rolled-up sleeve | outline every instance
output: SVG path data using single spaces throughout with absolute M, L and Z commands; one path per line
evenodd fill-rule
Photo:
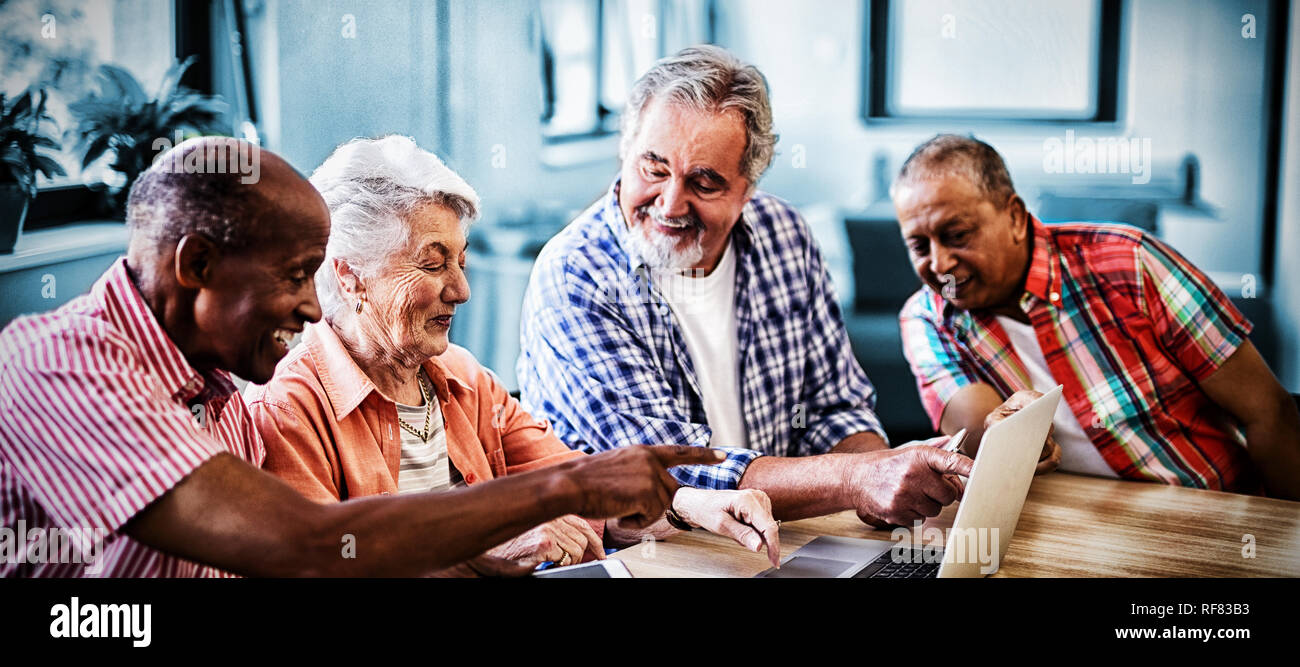
M 1142 242 L 1136 249 L 1136 260 L 1142 303 L 1162 344 L 1177 360 L 1182 369 L 1199 382 L 1205 379 L 1221 366 L 1239 347 L 1251 331 L 1252 325 L 1211 280 L 1175 250 L 1154 238 L 1144 235 Z
M 904 354 L 915 377 L 922 405 L 931 419 L 933 428 L 938 430 L 947 402 L 962 388 L 978 381 L 975 371 L 964 363 L 951 337 L 941 330 L 937 322 L 937 314 L 926 307 L 927 295 L 923 289 L 912 296 L 900 312 L 900 328 Z
M 616 313 L 599 313 L 582 308 L 551 308 L 536 312 L 537 335 L 533 337 L 530 351 L 538 375 L 551 381 L 532 388 L 544 412 L 566 426 L 570 446 L 593 452 L 610 450 L 620 446 L 666 444 L 708 446 L 713 431 L 705 424 L 692 422 L 676 402 L 668 382 L 660 378 L 651 351 L 629 331 L 619 326 Z M 756 451 L 738 448 L 718 448 L 728 454 L 728 460 L 713 466 L 678 466 L 670 471 L 681 484 L 702 488 L 736 489 L 749 463 L 760 454 Z
M 623 446 L 664 444 L 708 446 L 712 433 L 706 424 L 693 422 L 674 397 L 670 383 L 664 378 L 652 350 L 629 327 L 621 313 L 602 302 L 603 296 L 590 281 L 570 281 L 563 275 L 562 262 L 559 269 L 536 273 L 524 309 L 528 329 L 523 334 L 520 381 L 528 410 L 550 420 L 566 445 L 592 453 Z M 715 466 L 678 466 L 670 471 L 681 484 L 702 488 L 736 489 L 749 463 L 761 453 L 742 448 L 718 448 L 727 453 L 729 459 Z

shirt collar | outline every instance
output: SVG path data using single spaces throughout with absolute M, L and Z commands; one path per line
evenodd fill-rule
M 1031 295 L 1043 301 L 1047 301 L 1052 293 L 1060 294 L 1061 277 L 1054 258 L 1055 250 L 1050 233 L 1044 224 L 1035 217 L 1030 215 L 1034 246 L 1024 288 L 1026 295 Z
M 324 320 L 306 326 L 303 335 L 302 344 L 315 363 L 316 372 L 334 411 L 336 419 L 341 421 L 356 408 L 373 392 L 387 402 L 391 402 L 378 393 L 373 382 L 356 363 L 332 327 Z M 440 359 L 433 357 L 426 361 L 422 366 L 432 381 L 435 392 L 441 401 L 447 401 L 455 394 L 460 397 L 470 390 L 470 385 L 451 371 Z
M 216 419 L 225 403 L 237 390 L 229 374 L 221 370 L 200 371 L 194 368 L 159 323 L 133 281 L 127 266 L 126 257 L 121 257 L 113 264 L 96 287 L 99 298 L 105 306 L 109 319 L 142 353 L 143 362 L 152 374 L 156 376 L 167 394 L 180 401 L 210 403 Z

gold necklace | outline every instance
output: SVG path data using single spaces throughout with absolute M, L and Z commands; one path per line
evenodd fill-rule
M 426 404 L 426 408 L 424 428 L 423 432 L 418 431 L 408 424 L 398 415 L 399 426 L 418 438 L 423 442 L 427 442 L 431 434 L 431 429 L 432 401 L 424 380 L 422 375 L 417 374 L 417 378 L 422 396 Z

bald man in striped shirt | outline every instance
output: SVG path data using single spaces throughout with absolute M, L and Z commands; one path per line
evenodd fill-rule
M 332 505 L 313 504 L 260 468 L 265 451 L 230 373 L 261 384 L 269 380 L 292 335 L 321 316 L 312 277 L 323 258 L 330 228 L 329 212 L 317 191 L 282 159 L 243 141 L 204 137 L 184 143 L 167 153 L 135 183 L 128 203 L 129 249 L 86 294 L 51 313 L 17 319 L 0 334 L 0 576 L 159 576 L 292 575 L 409 576 L 466 566 L 479 574 L 522 574 L 529 569 L 483 555 L 483 551 L 538 524 L 569 513 L 591 518 L 625 517 L 628 524 L 642 528 L 661 516 L 677 487 L 666 467 L 719 461 L 713 451 L 688 447 L 647 447 L 590 457 L 445 493 L 366 498 Z M 54 534 L 74 536 L 53 550 L 46 548 Z

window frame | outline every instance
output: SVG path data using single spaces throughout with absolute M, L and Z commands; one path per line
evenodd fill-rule
M 84 183 L 66 183 L 40 187 L 29 207 L 23 226 L 24 232 L 56 228 L 64 225 L 83 223 L 87 221 L 125 221 L 114 215 L 101 190 Z M 191 55 L 198 56 L 198 62 L 185 73 L 182 84 L 202 94 L 212 95 L 213 82 L 211 68 L 213 48 L 211 12 L 213 0 L 174 0 L 173 36 L 174 54 L 178 62 Z
M 537 13 L 543 104 L 543 110 L 539 120 L 543 129 L 542 136 L 545 144 L 563 144 L 607 137 L 617 133 L 617 128 L 610 129 L 610 119 L 618 116 L 620 112 L 606 107 L 603 102 L 601 92 L 604 70 L 604 53 L 606 0 L 589 0 L 595 4 L 594 21 L 593 75 L 592 79 L 596 124 L 587 131 L 547 134 L 545 128 L 554 116 L 557 88 L 555 84 L 555 62 L 546 35 L 540 5 Z M 662 4 L 657 6 L 657 19 L 662 21 Z
M 592 0 L 595 4 L 595 37 L 593 83 L 595 87 L 596 126 L 584 132 L 547 134 L 545 130 L 554 102 L 553 63 L 547 60 L 548 49 L 540 6 L 536 15 L 536 31 L 538 42 L 539 64 L 539 75 L 541 79 L 543 112 L 539 119 L 542 129 L 542 141 L 545 146 L 571 146 L 585 142 L 603 142 L 619 135 L 622 109 L 611 109 L 605 106 L 603 99 L 605 43 L 605 16 L 608 3 L 614 0 Z M 658 58 L 664 58 L 667 40 L 664 28 L 666 9 L 665 0 L 657 0 L 655 4 L 656 20 L 659 28 L 655 36 Z M 717 32 L 717 13 L 716 0 L 704 0 L 703 7 L 706 16 L 705 29 L 705 43 L 716 44 Z
M 952 114 L 891 114 L 888 110 L 888 84 L 890 75 L 888 54 L 891 0 L 864 0 L 860 110 L 860 117 L 865 125 L 931 125 L 937 121 L 950 122 L 954 121 L 995 126 L 1011 124 L 1022 126 L 1116 126 L 1122 117 L 1120 93 L 1123 88 L 1123 76 L 1121 68 L 1124 0 L 1100 0 L 1099 40 L 1097 57 L 1096 108 L 1093 116 L 1085 118 L 1010 117 Z

